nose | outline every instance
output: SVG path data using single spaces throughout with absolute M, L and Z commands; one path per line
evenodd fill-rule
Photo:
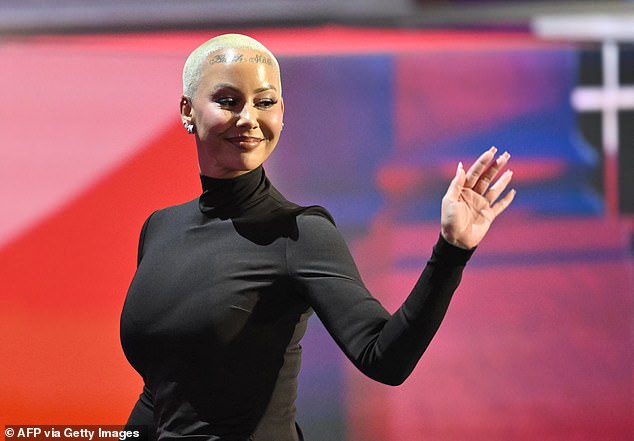
M 238 120 L 236 124 L 237 126 L 242 127 L 257 128 L 257 109 L 251 109 L 249 105 L 245 104 L 241 110 L 238 115 Z

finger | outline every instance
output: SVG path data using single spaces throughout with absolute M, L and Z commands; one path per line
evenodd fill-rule
M 496 217 L 500 214 L 510 205 L 514 198 L 516 194 L 516 190 L 512 189 L 501 199 L 495 204 L 491 207 Z
M 498 173 L 508 162 L 510 158 L 510 154 L 508 152 L 504 152 L 501 156 L 496 159 L 495 161 L 491 162 L 474 185 L 473 190 L 480 194 L 485 194 L 490 184 Z
M 493 204 L 506 188 L 512 179 L 513 173 L 511 170 L 506 170 L 502 175 L 489 189 L 486 193 L 485 196 L 489 203 Z
M 469 169 L 466 173 L 466 181 L 465 186 L 469 188 L 473 188 L 478 180 L 480 176 L 488 167 L 489 163 L 493 160 L 494 156 L 498 149 L 492 146 L 490 149 L 483 153 Z
M 451 200 L 458 200 L 465 183 L 466 175 L 463 166 L 462 162 L 459 162 L 456 172 L 456 174 L 452 180 L 445 195 L 445 197 Z

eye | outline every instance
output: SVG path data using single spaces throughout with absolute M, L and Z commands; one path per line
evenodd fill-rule
M 224 107 L 229 108 L 237 106 L 238 100 L 232 97 L 220 97 L 213 100 L 222 107 Z
M 278 101 L 274 99 L 269 98 L 265 98 L 258 101 L 256 104 L 257 107 L 267 109 L 273 107 Z

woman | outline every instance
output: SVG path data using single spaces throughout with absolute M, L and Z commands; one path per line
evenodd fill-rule
M 507 152 L 495 159 L 495 148 L 486 151 L 467 172 L 460 163 L 442 203 L 441 232 L 430 259 L 414 289 L 399 310 L 392 316 L 365 289 L 349 252 L 329 213 L 321 207 L 302 207 L 286 200 L 267 180 L 262 165 L 277 145 L 283 126 L 284 106 L 278 61 L 262 44 L 246 36 L 230 34 L 213 38 L 195 50 L 185 63 L 180 111 L 185 129 L 195 137 L 203 191 L 198 199 L 154 212 L 142 227 L 137 271 L 130 287 L 121 317 L 121 340 L 127 358 L 146 383 L 127 423 L 147 425 L 159 440 L 182 438 L 221 440 L 295 441 L 303 438 L 295 422 L 295 401 L 301 353 L 299 343 L 313 309 L 350 360 L 366 375 L 386 384 L 399 385 L 411 372 L 439 326 L 473 249 L 483 238 L 493 220 L 513 201 L 514 190 L 499 198 L 512 178 L 508 170 L 489 186 L 510 158 Z

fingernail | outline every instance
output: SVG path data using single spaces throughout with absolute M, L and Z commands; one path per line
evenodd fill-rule
M 493 145 L 490 149 L 490 151 L 491 151 L 495 154 L 497 152 L 497 148 L 494 146 Z
M 463 165 L 461 161 L 458 163 L 457 172 L 459 172 L 463 169 Z

